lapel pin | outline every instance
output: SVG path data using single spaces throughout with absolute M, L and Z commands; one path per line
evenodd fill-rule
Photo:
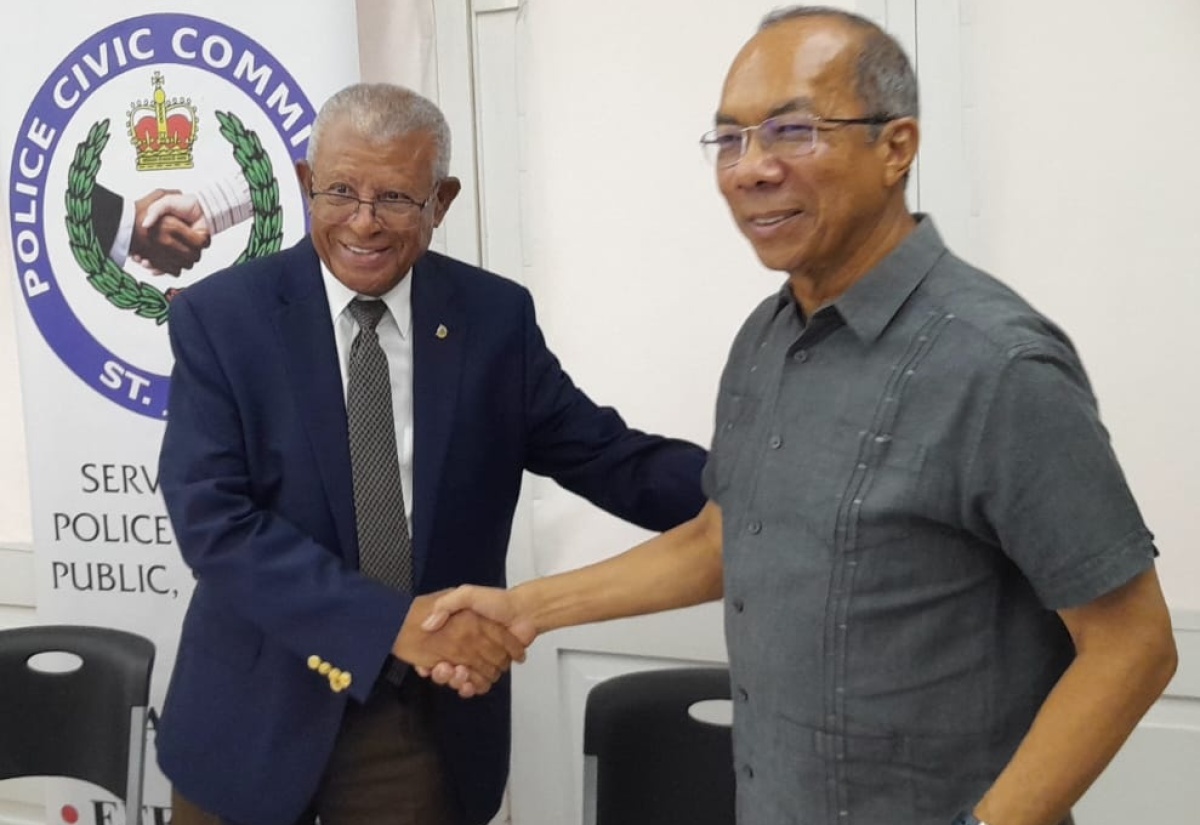
M 439 339 L 445 339 L 448 335 L 448 331 L 447 327 L 443 324 L 439 324 L 436 330 L 435 336 Z

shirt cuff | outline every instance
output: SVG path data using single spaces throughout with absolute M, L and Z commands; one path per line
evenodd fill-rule
M 108 257 L 119 267 L 123 268 L 129 256 L 131 242 L 132 238 L 134 221 L 136 216 L 136 204 L 132 199 L 124 198 L 122 205 L 122 211 L 116 234 L 113 241 L 112 246 L 108 252 Z

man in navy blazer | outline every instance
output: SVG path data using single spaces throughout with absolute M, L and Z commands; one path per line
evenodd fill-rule
M 706 455 L 698 446 L 630 430 L 614 410 L 596 405 L 572 383 L 544 342 L 527 290 L 495 275 L 427 250 L 431 236 L 460 188 L 447 173 L 450 135 L 434 104 L 398 86 L 358 84 L 335 95 L 319 113 L 299 175 L 310 200 L 312 234 L 288 250 L 217 273 L 180 294 L 171 306 L 170 335 L 176 362 L 160 469 L 162 488 L 182 554 L 197 578 L 158 732 L 158 759 L 174 788 L 174 825 L 221 822 L 248 825 L 395 823 L 462 825 L 486 822 L 499 807 L 508 767 L 510 711 L 506 668 L 524 645 L 499 626 L 465 612 L 460 623 L 433 634 L 419 630 L 437 592 L 466 582 L 502 586 L 512 519 L 524 470 L 545 475 L 610 512 L 656 531 L 692 518 L 704 503 L 698 478 Z M 410 510 L 414 587 L 404 593 L 360 572 L 345 397 L 347 352 L 358 326 L 346 308 L 354 298 L 380 298 L 390 311 L 377 329 L 388 358 L 406 510 Z M 390 659 L 423 669 L 442 661 L 466 662 L 480 697 L 468 701 L 407 671 L 398 686 L 380 676 Z

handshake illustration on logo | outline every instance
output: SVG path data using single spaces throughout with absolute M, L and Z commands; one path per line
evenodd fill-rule
M 129 258 L 158 275 L 178 276 L 196 264 L 214 236 L 252 217 L 253 210 L 249 188 L 243 175 L 239 173 L 230 178 L 214 182 L 192 193 L 157 188 L 132 202 L 98 184 L 93 190 L 92 213 L 96 235 L 111 260 L 121 267 Z

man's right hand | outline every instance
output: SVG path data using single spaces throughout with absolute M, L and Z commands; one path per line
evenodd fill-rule
M 417 668 L 423 675 L 442 662 L 453 662 L 461 667 L 456 688 L 462 696 L 485 694 L 514 661 L 524 661 L 526 644 L 502 624 L 469 611 L 462 611 L 444 617 L 435 630 L 424 629 L 440 593 L 416 597 L 393 646 L 393 655 Z
M 521 614 L 512 590 L 470 585 L 465 585 L 439 594 L 433 608 L 421 626 L 426 632 L 437 632 L 456 617 L 464 615 L 476 615 L 503 626 L 525 646 L 531 645 L 538 633 L 532 622 Z M 430 668 L 422 666 L 417 667 L 418 674 L 456 691 L 464 698 L 474 695 L 470 669 L 452 659 L 447 659 Z
M 522 616 L 513 590 L 509 590 L 473 585 L 465 585 L 438 594 L 432 610 L 421 626 L 427 631 L 435 631 L 442 627 L 449 619 L 463 611 L 470 611 L 505 626 L 526 646 L 532 643 L 538 633 L 532 621 Z
M 202 211 L 194 195 L 184 195 L 175 190 L 154 189 L 135 203 L 135 217 L 129 252 L 134 258 L 157 274 L 179 275 L 199 261 L 203 250 L 211 244 L 211 235 Z
M 469 612 L 505 626 L 526 647 L 540 633 L 559 628 L 673 609 L 720 599 L 723 595 L 722 520 L 720 507 L 710 500 L 694 519 L 616 556 L 582 568 L 522 583 L 509 590 L 466 585 L 438 594 L 432 610 L 421 627 L 431 633 Z M 418 672 L 465 695 L 459 686 L 469 687 L 459 661 L 449 656 L 434 666 L 419 664 Z

